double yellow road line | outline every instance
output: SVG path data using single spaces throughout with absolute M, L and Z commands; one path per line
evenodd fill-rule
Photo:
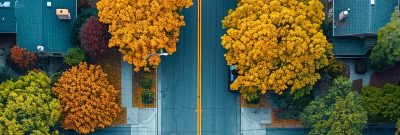
M 200 0 L 198 0 L 198 8 L 197 12 L 198 20 L 198 28 L 197 26 L 198 32 L 198 39 L 197 50 L 198 48 L 197 55 L 197 110 L 196 108 L 197 114 L 197 135 L 201 135 L 202 123 L 202 82 L 202 41 L 202 1 Z

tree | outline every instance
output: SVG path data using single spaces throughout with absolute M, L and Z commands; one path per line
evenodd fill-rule
M 33 134 L 37 135 L 50 134 L 50 128 L 54 126 L 57 122 L 60 116 L 61 110 L 61 106 L 58 100 L 51 96 L 50 79 L 47 75 L 41 72 L 36 72 L 30 71 L 27 75 L 21 76 L 18 80 L 14 82 L 10 81 L 6 81 L 0 84 L 0 134 Z
M 81 46 L 88 54 L 90 58 L 95 59 L 100 55 L 107 49 L 108 39 L 108 34 L 107 29 L 105 25 L 99 22 L 97 17 L 90 17 L 82 27 L 80 30 L 80 36 Z
M 118 47 L 120 52 L 123 54 L 123 60 L 134 65 L 134 70 L 139 71 L 143 66 L 147 70 L 147 66 L 148 64 L 154 67 L 158 66 L 161 60 L 158 55 L 147 58 L 150 54 L 156 53 L 159 49 L 165 49 L 170 55 L 176 51 L 176 45 L 179 40 L 180 27 L 185 26 L 184 16 L 180 15 L 179 11 L 192 5 L 192 0 L 133 0 L 120 0 L 118 3 L 113 0 L 101 0 L 96 4 L 99 11 L 100 22 L 104 23 L 109 25 L 109 31 L 111 35 L 111 38 L 109 42 L 109 47 Z
M 17 64 L 20 68 L 24 69 L 28 69 L 31 68 L 36 61 L 37 59 L 36 54 L 32 52 L 30 52 L 24 48 L 20 48 L 19 46 L 14 46 L 11 50 L 11 59 L 13 63 Z
M 103 128 L 112 124 L 112 123 L 117 116 L 121 109 L 117 101 L 117 99 L 120 95 L 119 91 L 114 88 L 107 80 L 107 74 L 104 73 L 100 66 L 88 65 L 85 63 L 81 63 L 77 66 L 75 66 L 63 73 L 62 75 L 53 88 L 53 92 L 59 99 L 61 103 L 63 116 L 61 123 L 62 127 L 67 130 L 72 129 L 84 134 L 95 131 L 96 128 Z
M 89 8 L 87 9 L 83 9 L 81 13 L 80 13 L 78 17 L 74 22 L 73 26 L 72 27 L 71 38 L 71 42 L 77 46 L 79 46 L 81 41 L 80 40 L 79 36 L 80 30 L 83 24 L 85 24 L 86 20 L 90 17 L 93 16 L 97 16 L 98 12 L 99 11 L 95 8 Z M 90 0 L 83 0 L 82 3 L 86 3 L 86 1 L 92 1 Z
M 397 97 L 400 97 L 400 87 L 391 84 L 387 84 L 382 88 L 368 87 L 364 87 L 361 91 L 361 99 L 363 107 L 367 110 L 368 114 L 368 116 L 375 120 L 388 120 L 395 121 L 400 118 L 400 99 Z
M 288 92 L 283 92 L 285 93 L 281 95 L 275 94 L 274 93 L 271 97 L 279 109 L 278 117 L 282 119 L 298 119 L 301 113 L 304 109 L 305 107 L 309 105 L 309 104 L 313 99 L 313 98 L 312 94 L 309 93 L 305 93 L 301 98 L 296 98 L 295 95 L 291 94 Z
M 398 52 L 400 52 L 400 22 L 399 15 L 400 17 L 400 12 L 398 8 L 396 8 L 394 12 L 392 14 L 390 22 L 385 26 L 378 31 L 378 40 L 377 45 L 375 45 L 369 58 L 370 58 L 372 67 L 373 67 L 379 71 L 384 71 L 394 66 L 394 64 L 400 60 L 400 56 Z
M 336 135 L 340 134 L 347 135 L 361 135 L 361 131 L 366 128 L 367 120 L 368 120 L 367 113 L 361 105 L 359 97 L 357 93 L 351 91 L 351 84 L 346 78 L 342 77 L 338 77 L 334 82 L 330 88 L 327 94 L 321 97 L 318 97 L 307 106 L 304 110 L 300 117 L 301 122 L 306 126 L 311 128 L 309 134 L 313 134 L 317 135 L 321 134 Z
M 64 56 L 64 63 L 69 64 L 67 65 L 73 66 L 77 65 L 81 62 L 87 61 L 86 60 L 85 52 L 82 49 L 78 48 L 70 48 Z
M 222 45 L 228 51 L 225 55 L 228 65 L 234 65 L 238 69 L 239 75 L 230 87 L 237 90 L 238 88 L 242 92 L 248 89 L 245 87 L 258 87 L 264 95 L 268 90 L 272 90 L 277 93 L 282 94 L 284 90 L 290 89 L 291 93 L 304 87 L 313 86 L 320 78 L 318 70 L 326 67 L 329 63 L 329 57 L 333 56 L 332 50 L 332 46 L 325 37 L 321 28 L 321 24 L 324 19 L 323 4 L 318 0 L 241 0 L 237 8 L 229 13 L 222 22 L 224 27 L 228 28 L 226 33 L 222 37 Z

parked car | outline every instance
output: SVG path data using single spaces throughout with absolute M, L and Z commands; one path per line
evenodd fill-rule
M 230 65 L 229 68 L 228 72 L 229 70 L 229 80 L 228 78 L 229 82 L 228 85 L 230 93 L 231 92 L 239 92 L 239 90 L 233 90 L 230 88 L 230 84 L 234 82 L 234 81 L 237 77 L 238 76 L 238 72 L 234 65 Z

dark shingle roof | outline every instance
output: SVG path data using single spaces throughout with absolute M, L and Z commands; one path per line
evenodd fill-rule
M 389 22 L 391 15 L 395 8 L 398 4 L 398 0 L 375 0 L 375 5 L 373 6 L 370 4 L 371 0 L 334 0 L 334 28 L 333 32 L 334 32 L 333 36 L 345 36 L 354 35 L 367 34 L 376 35 L 378 30 Z M 339 22 L 339 15 L 342 11 L 350 9 L 347 17 L 344 22 Z
M 359 55 L 364 55 L 366 54 L 364 46 L 364 39 L 356 37 L 335 37 L 333 41 L 334 47 L 334 54 L 337 56 L 356 55 L 361 56 Z
M 16 31 L 15 13 L 15 0 L 0 0 L 1 3 L 5 3 L 3 2 L 7 1 L 11 2 L 11 4 L 9 8 L 0 7 L 0 33 L 15 33 Z
M 0 8 L 0 33 L 17 33 L 17 44 L 22 47 L 27 49 L 31 51 L 37 51 L 36 46 L 41 45 L 45 47 L 45 51 L 52 52 L 58 52 L 65 53 L 72 45 L 70 40 L 71 28 L 76 17 L 76 0 L 18 0 L 16 3 L 15 0 L 0 0 L 0 2 L 9 1 L 11 2 L 11 8 Z M 71 16 L 71 20 L 60 20 L 56 15 L 56 9 L 69 9 Z M 47 7 L 47 2 L 52 2 L 51 7 Z M 5 21 L 1 21 L 4 16 Z
M 17 38 L 17 42 L 20 46 L 32 51 L 37 51 L 36 47 L 40 45 L 44 46 L 45 51 L 52 52 L 59 52 L 64 53 L 73 46 L 70 40 L 71 28 L 76 17 L 76 0 L 18 0 L 16 7 Z M 69 9 L 71 20 L 60 20 L 56 15 L 56 9 Z M 46 6 L 48 1 L 52 3 L 50 8 Z

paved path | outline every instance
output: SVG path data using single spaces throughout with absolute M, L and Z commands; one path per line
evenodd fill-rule
M 156 135 L 157 133 L 157 109 L 155 108 L 145 108 L 141 109 L 133 107 L 132 104 L 132 100 L 133 96 L 141 96 L 139 95 L 133 95 L 132 92 L 132 76 L 133 74 L 132 65 L 129 64 L 125 62 L 122 62 L 121 67 L 121 87 L 122 105 L 120 106 L 128 108 L 127 109 L 127 123 L 126 127 L 121 127 L 121 133 L 124 132 L 128 132 L 129 134 L 140 135 Z M 104 132 L 99 132 L 102 133 Z
M 125 62 L 122 62 L 121 65 L 121 89 L 122 107 L 132 108 L 132 73 L 132 65 L 129 64 Z

